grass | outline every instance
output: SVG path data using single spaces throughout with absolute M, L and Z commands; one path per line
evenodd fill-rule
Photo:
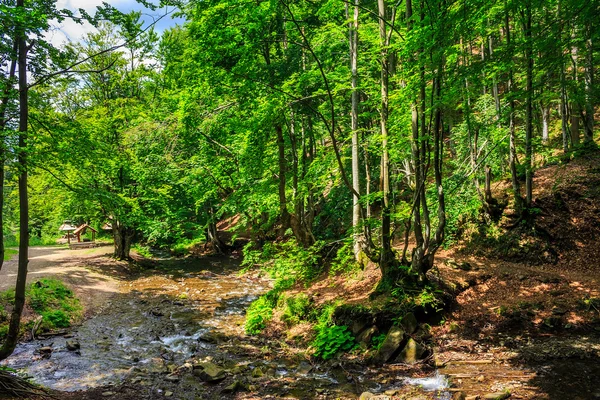
M 6 248 L 5 251 L 3 260 L 5 261 L 9 261 L 14 255 L 18 254 L 18 250 L 9 248 Z
M 35 320 L 41 315 L 42 319 L 39 330 L 44 331 L 48 331 L 59 328 L 66 328 L 81 318 L 82 314 L 82 307 L 79 300 L 71 289 L 59 280 L 47 278 L 43 278 L 27 286 L 25 295 L 26 299 L 26 307 L 30 308 L 33 312 L 34 316 L 23 323 L 21 329 L 26 330 L 31 329 Z M 14 288 L 0 293 L 0 338 L 6 335 L 8 329 L 9 317 L 9 310 L 14 304 Z

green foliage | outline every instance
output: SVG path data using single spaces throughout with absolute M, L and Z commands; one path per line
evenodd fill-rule
M 418 308 L 426 313 L 431 312 L 436 313 L 443 310 L 444 302 L 442 298 L 443 292 L 440 290 L 428 285 L 422 288 L 411 288 L 399 286 L 391 290 L 392 296 L 402 311 L 403 317 L 406 313 L 415 311 Z M 394 322 L 400 323 L 401 318 Z
M 375 335 L 372 337 L 371 342 L 371 347 L 376 350 L 379 350 L 383 343 L 386 337 L 386 334 L 384 333 L 380 333 L 382 334 Z
M 4 259 L 4 261 L 8 261 L 9 260 L 14 256 L 18 254 L 18 250 L 13 249 L 9 248 L 5 248 Z
M 352 334 L 349 330 L 347 326 L 339 326 L 335 325 L 331 326 L 325 326 L 317 325 L 317 334 L 313 344 L 315 348 L 314 356 L 326 360 L 331 358 L 340 352 L 349 351 L 355 347 L 355 340 Z
M 350 236 L 343 240 L 342 244 L 337 251 L 334 259 L 332 260 L 330 268 L 330 274 L 334 275 L 340 273 L 348 272 L 359 269 L 360 265 L 356 261 L 354 256 L 353 243 L 353 238 Z
M 310 316 L 312 310 L 311 303 L 308 295 L 302 293 L 295 296 L 281 296 L 280 301 L 282 308 L 283 308 L 282 319 L 287 325 L 294 325 Z
M 41 329 L 51 330 L 52 329 L 69 327 L 72 323 L 80 318 L 82 309 L 81 305 L 72 290 L 67 287 L 59 280 L 48 278 L 43 278 L 28 285 L 25 293 L 26 303 L 34 312 L 42 317 Z M 8 316 L 5 310 L 8 305 L 14 304 L 14 290 L 11 289 L 0 293 L 0 337 L 6 334 L 8 327 Z
M 283 288 L 291 287 L 297 281 L 308 283 L 318 276 L 321 272 L 323 267 L 320 252 L 324 245 L 324 242 L 319 242 L 308 248 L 304 248 L 298 245 L 294 238 L 285 242 L 275 243 L 266 243 L 261 250 L 252 250 L 252 244 L 246 245 L 243 250 L 244 258 L 242 265 L 247 269 L 257 265 L 267 271 L 272 278 L 276 280 L 276 287 Z
M 272 290 L 261 296 L 250 305 L 247 311 L 246 316 L 245 330 L 248 335 L 256 335 L 266 328 L 267 323 L 271 320 L 273 314 L 273 310 L 276 306 L 280 293 L 278 289 L 272 289 Z

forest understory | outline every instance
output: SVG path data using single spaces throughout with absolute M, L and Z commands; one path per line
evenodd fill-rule
M 478 231 L 440 252 L 430 276 L 432 282 L 439 282 L 447 293 L 442 311 L 419 317 L 420 322 L 428 321 L 431 328 L 426 334 L 415 332 L 421 342 L 431 347 L 432 354 L 415 363 L 377 364 L 377 350 L 367 348 L 340 355 L 325 362 L 310 356 L 315 323 L 286 321 L 285 308 L 277 307 L 271 320 L 259 335 L 249 336 L 243 333 L 245 306 L 241 303 L 234 323 L 224 322 L 203 339 L 216 347 L 208 353 L 201 351 L 187 359 L 165 359 L 146 369 L 133 368 L 122 376 L 121 382 L 75 392 L 51 391 L 51 395 L 61 399 L 233 398 L 238 399 L 289 398 L 371 398 L 368 393 L 392 399 L 464 398 L 565 399 L 591 399 L 600 397 L 595 379 L 600 373 L 600 292 L 597 251 L 600 238 L 600 155 L 593 153 L 566 164 L 549 166 L 538 171 L 536 177 L 535 205 L 540 209 L 531 227 L 514 228 L 510 217 L 499 220 L 497 237 L 482 237 Z M 97 273 L 106 273 L 119 281 L 119 292 L 111 295 L 110 315 L 121 314 L 131 319 L 130 302 L 137 301 L 146 316 L 169 315 L 169 307 L 186 308 L 194 304 L 203 304 L 203 309 L 194 313 L 215 315 L 222 302 L 205 298 L 204 280 L 216 279 L 224 293 L 234 293 L 239 278 L 241 252 L 234 251 L 226 257 L 206 255 L 166 261 L 137 256 L 133 264 L 117 263 L 101 254 L 85 256 L 80 262 Z M 315 310 L 332 303 L 339 309 L 377 310 L 380 319 L 391 318 L 398 310 L 390 294 L 372 296 L 381 276 L 380 268 L 371 264 L 364 269 L 334 275 L 324 272 L 309 285 L 299 284 L 285 291 L 282 298 L 307 297 Z M 442 390 L 426 391 L 402 381 L 399 376 L 426 377 L 436 373 L 443 375 L 450 384 Z M 223 376 L 211 383 L 200 382 L 193 365 L 212 362 L 222 368 Z M 240 276 L 254 285 L 250 291 L 259 294 L 272 285 L 259 270 L 251 270 Z M 88 307 L 87 314 L 93 320 L 109 314 L 95 303 Z M 161 336 L 168 325 L 157 317 L 152 328 Z M 86 346 L 84 335 L 75 326 L 72 333 Z M 69 281 L 77 293 L 77 277 Z M 52 343 L 60 354 L 60 338 Z M 336 380 L 318 380 L 322 375 Z

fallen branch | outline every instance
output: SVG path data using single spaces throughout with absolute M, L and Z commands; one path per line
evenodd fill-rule
M 20 398 L 29 398 L 33 396 L 38 396 L 45 399 L 57 399 L 56 397 L 50 394 L 47 390 L 9 372 L 0 370 L 0 393 L 7 394 Z

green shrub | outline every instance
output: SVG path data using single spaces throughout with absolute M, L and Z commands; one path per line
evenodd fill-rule
M 352 334 L 349 330 L 347 326 L 339 326 L 335 325 L 331 326 L 321 326 L 317 325 L 317 335 L 313 343 L 315 350 L 314 355 L 319 358 L 326 360 L 331 358 L 338 353 L 348 351 L 355 347 L 355 340 Z
M 55 310 L 51 311 L 42 313 L 43 322 L 48 329 L 60 328 L 64 328 L 69 327 L 71 322 L 70 320 L 70 316 L 62 310 Z
M 273 314 L 273 310 L 277 303 L 279 296 L 279 291 L 273 288 L 272 290 L 261 296 L 250 305 L 247 311 L 246 317 L 245 330 L 248 335 L 255 335 L 261 332 L 266 326 L 267 322 L 271 320 Z
M 301 321 L 307 318 L 311 310 L 310 306 L 311 304 L 310 300 L 306 294 L 300 294 L 297 296 L 286 297 L 280 300 L 283 304 L 283 312 L 282 319 L 286 324 L 291 325 L 297 324 Z

